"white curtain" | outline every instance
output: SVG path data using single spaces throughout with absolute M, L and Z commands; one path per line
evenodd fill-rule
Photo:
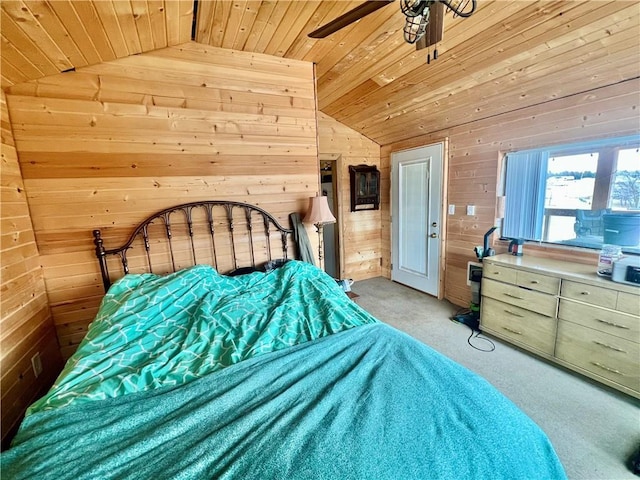
M 542 240 L 543 227 L 548 155 L 548 151 L 533 151 L 529 152 L 511 153 L 507 155 L 505 195 L 506 197 L 505 214 L 502 237 L 519 238 L 538 241 Z

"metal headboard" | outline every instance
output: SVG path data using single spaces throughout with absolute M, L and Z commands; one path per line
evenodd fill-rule
M 220 262 L 220 249 L 225 250 L 227 263 L 234 269 L 249 267 L 257 268 L 258 250 L 264 263 L 272 260 L 271 241 L 273 234 L 280 239 L 282 259 L 287 259 L 290 246 L 288 238 L 294 231 L 284 227 L 268 212 L 257 206 L 241 202 L 213 200 L 181 204 L 157 212 L 140 223 L 122 246 L 111 249 L 104 249 L 101 230 L 93 230 L 95 250 L 100 266 L 105 293 L 112 284 L 108 264 L 108 256 L 118 256 L 123 274 L 130 274 L 130 260 L 127 255 L 138 239 L 142 240 L 141 247 L 143 251 L 141 256 L 146 264 L 138 267 L 149 273 L 167 273 L 154 271 L 154 245 L 162 244 L 169 269 L 175 271 L 185 267 L 176 260 L 175 236 L 179 231 L 190 257 L 190 266 L 198 263 L 196 243 L 194 212 L 204 213 L 199 224 L 209 238 L 207 249 L 208 257 L 217 270 Z M 161 238 L 151 238 L 150 226 L 163 224 Z M 244 258 L 240 261 L 237 253 L 242 246 L 244 250 Z M 182 223 L 172 222 L 172 215 L 177 213 Z M 256 245 L 255 237 L 260 237 L 261 246 Z M 234 216 L 234 210 L 240 210 L 240 216 Z M 241 233 L 237 231 L 240 223 L 244 229 Z M 215 215 L 219 211 L 223 215 Z M 202 247 L 201 241 L 197 246 Z M 221 249 L 220 243 L 225 245 Z

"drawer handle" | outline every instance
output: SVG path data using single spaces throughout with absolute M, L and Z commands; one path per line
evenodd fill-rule
M 518 317 L 523 318 L 524 316 L 515 312 L 505 309 L 504 308 L 504 312 L 505 312 L 511 315 Z
M 619 328 L 624 329 L 629 329 L 631 328 L 624 325 L 618 324 L 611 322 L 596 318 L 597 321 L 604 324 Z
M 518 335 L 522 335 L 522 332 L 512 329 L 508 327 L 503 326 L 502 328 L 505 330 Z
M 529 283 L 534 284 L 539 284 L 539 281 L 537 280 L 531 280 L 531 282 Z
M 584 291 L 580 292 L 581 295 L 585 295 L 585 296 L 590 294 L 590 292 L 588 291 Z
M 523 298 L 516 295 L 515 295 L 508 293 L 504 293 L 504 295 L 515 299 L 523 300 Z
M 609 372 L 624 376 L 625 375 L 621 372 L 612 368 L 611 368 L 599 363 L 600 362 L 590 362 L 594 365 Z
M 499 271 L 495 271 L 491 273 L 494 275 L 498 275 L 501 273 Z
M 624 350 L 614 346 L 594 340 L 593 343 L 597 344 L 598 345 L 615 351 L 624 353 L 628 353 L 628 352 Z

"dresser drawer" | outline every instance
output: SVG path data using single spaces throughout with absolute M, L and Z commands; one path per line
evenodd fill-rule
M 482 287 L 482 295 L 490 297 L 500 301 L 551 317 L 555 317 L 557 310 L 557 297 L 542 293 L 529 290 L 513 285 L 506 284 L 483 278 Z
M 615 311 L 594 307 L 562 298 L 561 297 L 559 305 L 559 318 L 565 320 L 635 342 L 640 344 L 640 318 Z
M 501 281 L 507 283 L 516 284 L 517 275 L 518 271 L 514 269 L 494 264 L 488 263 L 484 265 L 482 274 L 484 278 L 492 279 Z
M 533 348 L 552 356 L 554 351 L 556 331 L 556 319 L 542 315 L 508 304 L 489 298 L 484 298 L 482 302 L 481 323 L 481 330 L 486 330 Z
M 517 285 L 534 290 L 554 295 L 558 295 L 560 287 L 560 278 L 524 271 L 517 271 Z
M 618 293 L 617 291 L 566 280 L 562 282 L 561 296 L 606 308 L 614 309 L 616 308 Z
M 618 296 L 616 309 L 620 311 L 638 316 L 640 316 L 640 287 L 638 293 L 634 294 L 623 292 L 619 292 Z
M 558 335 L 555 356 L 560 359 L 600 376 L 630 388 L 636 391 L 640 391 L 640 363 L 638 359 L 640 355 L 640 345 L 633 342 L 569 322 L 559 321 L 558 326 Z

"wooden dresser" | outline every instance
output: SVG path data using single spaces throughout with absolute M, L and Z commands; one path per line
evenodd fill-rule
M 519 257 L 505 254 L 484 259 L 481 293 L 481 330 L 562 365 L 640 399 L 640 287 L 618 283 L 596 276 L 596 267 L 530 256 Z

